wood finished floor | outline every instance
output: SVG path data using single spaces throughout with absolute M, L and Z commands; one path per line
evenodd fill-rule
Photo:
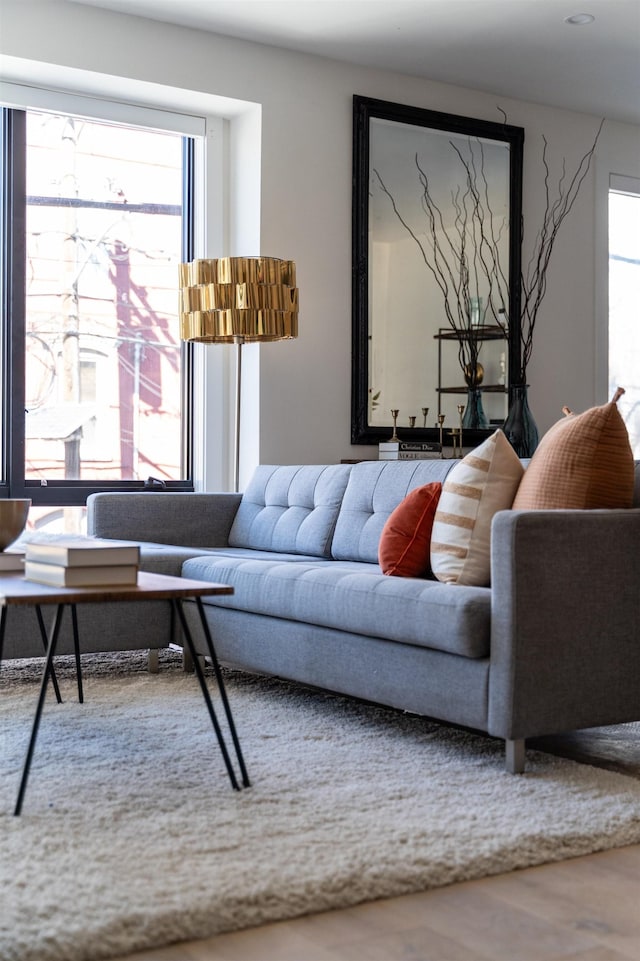
M 130 955 L 117 961 L 640 961 L 640 845 L 637 845 L 451 886 L 419 894 L 367 903 L 359 907 L 325 913 Z

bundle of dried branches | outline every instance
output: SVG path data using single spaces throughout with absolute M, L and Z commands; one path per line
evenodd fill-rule
M 490 203 L 482 141 L 469 138 L 467 157 L 452 140 L 450 144 L 462 166 L 464 183 L 451 196 L 455 213 L 454 222 L 447 227 L 442 211 L 432 193 L 428 175 L 416 154 L 415 163 L 421 188 L 421 204 L 427 223 L 424 239 L 414 230 L 398 208 L 379 171 L 373 171 L 382 190 L 388 197 L 397 218 L 418 246 L 423 260 L 441 290 L 447 322 L 457 335 L 459 360 L 463 371 L 476 371 L 482 324 L 499 324 L 507 337 L 511 328 L 509 310 L 510 303 L 508 274 L 501 261 L 500 241 L 506 226 L 504 219 L 495 216 Z M 532 246 L 532 254 L 520 277 L 520 350 L 518 383 L 527 384 L 527 370 L 533 347 L 533 338 L 539 310 L 547 289 L 547 271 L 560 227 L 573 207 L 582 184 L 587 176 L 604 121 L 602 119 L 590 149 L 583 155 L 573 176 L 568 178 L 564 158 L 560 179 L 552 192 L 547 140 L 543 137 L 542 161 L 544 172 L 545 203 L 541 225 Z M 471 300 L 480 301 L 479 290 L 483 291 L 483 308 L 479 327 L 472 322 Z M 521 244 L 524 240 L 524 217 L 521 224 Z
M 452 141 L 451 146 L 458 156 L 465 172 L 464 182 L 451 196 L 454 213 L 453 222 L 447 226 L 442 210 L 433 195 L 428 175 L 416 153 L 415 163 L 421 188 L 421 206 L 427 221 L 427 231 L 422 238 L 404 218 L 378 170 L 373 171 L 383 192 L 387 195 L 397 218 L 418 246 L 424 263 L 432 274 L 442 294 L 445 315 L 448 323 L 457 336 L 460 367 L 473 379 L 477 367 L 481 328 L 488 323 L 498 323 L 508 334 L 508 282 L 500 263 L 499 242 L 506 226 L 504 219 L 497 218 L 492 211 L 484 168 L 483 143 L 469 140 L 469 157 L 465 157 Z M 482 306 L 479 317 L 473 318 L 473 303 Z
M 542 222 L 533 244 L 531 256 L 521 276 L 521 345 L 519 381 L 523 385 L 527 383 L 527 370 L 533 347 L 533 336 L 540 306 L 547 290 L 547 273 L 551 256 L 560 227 L 576 201 L 580 188 L 588 173 L 604 121 L 604 117 L 600 123 L 591 147 L 582 157 L 571 179 L 567 179 L 565 159 L 562 163 L 562 172 L 552 197 L 550 185 L 550 166 L 548 160 L 548 140 L 543 136 L 542 162 L 544 171 L 545 204 Z M 521 241 L 524 241 L 524 217 L 521 228 Z

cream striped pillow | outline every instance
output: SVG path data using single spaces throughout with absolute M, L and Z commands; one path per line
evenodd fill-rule
M 490 581 L 490 535 L 492 518 L 497 511 L 511 508 L 523 473 L 523 466 L 501 429 L 497 430 L 493 435 L 463 458 L 447 475 L 437 509 L 431 539 L 431 567 L 436 578 L 443 582 L 463 585 L 488 586 Z

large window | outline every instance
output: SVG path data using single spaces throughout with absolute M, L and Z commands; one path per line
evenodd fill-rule
M 57 506 L 84 504 L 89 490 L 140 487 L 150 475 L 178 489 L 191 487 L 190 351 L 179 339 L 177 317 L 177 264 L 193 255 L 193 141 L 184 135 L 47 111 L 3 110 L 2 273 L 4 356 L 2 387 L 5 438 L 3 484 L 5 494 L 30 497 L 48 511 Z
M 640 181 L 632 177 L 611 177 L 609 199 L 609 398 L 618 386 L 625 387 L 625 393 L 617 404 L 626 423 L 635 457 L 640 460 L 640 196 Z

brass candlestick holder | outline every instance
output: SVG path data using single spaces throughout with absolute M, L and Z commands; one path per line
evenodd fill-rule
M 461 438 L 461 432 L 459 428 L 451 428 L 450 433 L 452 441 L 452 457 L 455 459 L 461 456 L 461 446 L 460 449 L 460 454 L 458 454 L 458 446 L 459 438 Z
M 397 435 L 397 420 L 399 413 L 399 409 L 391 409 L 390 412 L 392 416 L 393 420 L 393 434 L 389 441 L 394 442 L 400 441 Z
M 465 404 L 458 404 L 457 408 L 459 416 L 459 429 L 460 453 L 459 455 L 461 459 L 463 455 L 462 447 L 463 445 L 462 437 L 463 423 L 463 414 L 465 410 Z
M 445 419 L 445 414 L 438 414 L 439 435 L 439 439 L 441 450 L 441 459 L 444 459 L 443 434 L 443 427 Z
M 409 425 L 410 429 L 415 427 L 416 417 L 415 415 L 411 415 L 410 417 L 409 415 Z
M 423 423 L 423 428 L 426 428 L 427 421 L 427 417 L 429 412 L 429 408 L 427 407 L 422 407 Z

